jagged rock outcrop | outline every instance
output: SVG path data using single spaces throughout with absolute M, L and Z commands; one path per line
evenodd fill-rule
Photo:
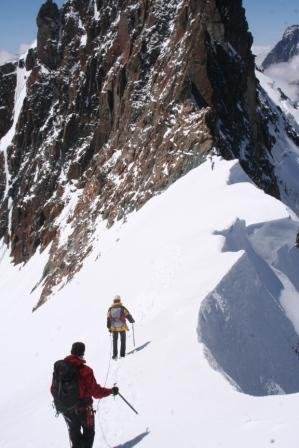
M 30 48 L 27 53 L 27 55 L 25 61 L 25 66 L 27 71 L 31 71 L 35 65 L 37 60 L 37 49 L 35 48 Z
M 269 53 L 264 60 L 262 64 L 262 68 L 266 69 L 274 64 L 290 61 L 293 57 L 299 55 L 299 25 L 293 25 L 288 27 L 284 33 L 282 38 Z
M 59 60 L 58 46 L 59 42 L 60 22 L 60 14 L 57 5 L 51 0 L 47 0 L 41 7 L 37 17 L 38 34 L 37 35 L 37 55 L 41 64 L 43 64 L 50 69 L 54 69 L 57 67 Z
M 17 64 L 10 62 L 0 66 L 0 138 L 2 138 L 8 131 L 12 124 L 13 119 L 14 97 L 15 90 L 16 86 L 16 68 Z
M 43 302 L 55 286 L 72 277 L 91 248 L 94 229 L 99 220 L 106 220 L 109 225 L 145 203 L 151 197 L 166 188 L 177 179 L 202 162 L 211 151 L 217 151 L 227 158 L 239 157 L 246 170 L 262 188 L 275 195 L 279 195 L 275 178 L 268 155 L 271 148 L 265 125 L 260 121 L 253 56 L 250 51 L 252 39 L 247 26 L 241 0 L 168 0 L 137 0 L 69 0 L 60 10 L 49 0 L 42 6 L 37 19 L 38 29 L 37 50 L 31 50 L 24 63 L 28 72 L 27 93 L 19 116 L 13 141 L 6 151 L 4 161 L 0 163 L 0 185 L 8 185 L 7 194 L 0 196 L 0 234 L 9 244 L 16 263 L 28 260 L 39 246 L 42 250 L 51 243 L 50 256 L 42 279 L 43 291 L 39 305 Z M 2 168 L 6 162 L 8 173 Z

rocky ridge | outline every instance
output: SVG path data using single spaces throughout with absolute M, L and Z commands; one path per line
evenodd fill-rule
M 6 63 L 0 67 L 0 125 L 0 139 L 7 133 L 10 128 L 12 124 L 13 119 L 14 99 L 14 94 L 16 86 L 16 63 Z
M 142 206 L 146 201 L 203 161 L 208 155 L 216 152 L 227 158 L 237 157 L 258 186 L 279 198 L 279 192 L 270 156 L 275 137 L 268 133 L 268 118 L 259 105 L 253 58 L 250 49 L 252 41 L 240 0 L 170 0 L 166 3 L 162 0 L 92 0 L 68 0 L 60 10 L 52 0 L 47 0 L 37 15 L 38 32 L 36 48 L 30 49 L 24 61 L 19 63 L 17 80 L 26 77 L 26 93 L 15 121 L 14 136 L 5 146 L 1 140 L 0 165 L 0 236 L 9 246 L 15 263 L 25 262 L 39 249 L 49 248 L 49 258 L 41 282 L 43 289 L 38 306 L 43 303 L 55 288 L 71 279 L 92 247 L 94 229 L 101 220 L 111 226 L 115 220 L 124 219 L 129 212 Z M 11 102 L 8 98 L 6 109 L 6 129 L 12 121 Z M 0 89 L 0 107 L 5 103 Z M 14 89 L 19 90 L 18 81 Z

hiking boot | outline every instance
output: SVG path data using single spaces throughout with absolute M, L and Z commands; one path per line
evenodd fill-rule
M 112 358 L 112 359 L 116 360 L 117 359 L 117 355 L 113 355 Z

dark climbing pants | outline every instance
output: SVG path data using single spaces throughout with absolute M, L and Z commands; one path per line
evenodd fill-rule
M 120 334 L 121 345 L 120 348 L 120 356 L 123 357 L 125 356 L 126 350 L 126 331 L 113 331 L 113 357 L 117 357 L 118 353 L 118 335 Z
M 68 428 L 72 448 L 92 448 L 95 434 L 94 413 L 91 405 L 87 407 L 74 411 L 66 413 L 64 415 Z

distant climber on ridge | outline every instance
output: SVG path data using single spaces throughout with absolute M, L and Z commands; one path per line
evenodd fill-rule
M 296 247 L 299 248 L 299 232 L 297 232 L 295 244 Z
M 72 346 L 70 355 L 63 360 L 55 361 L 51 390 L 54 400 L 54 404 L 58 413 L 62 413 L 67 425 L 72 448 L 92 448 L 95 434 L 94 411 L 92 405 L 93 402 L 92 397 L 99 399 L 112 395 L 118 395 L 118 387 L 106 388 L 99 385 L 96 381 L 92 369 L 86 365 L 84 359 L 85 345 L 81 342 L 75 342 Z
M 117 360 L 118 352 L 118 335 L 120 334 L 121 343 L 120 350 L 120 356 L 125 358 L 126 348 L 126 331 L 128 331 L 128 327 L 126 323 L 126 319 L 131 323 L 135 322 L 132 316 L 126 308 L 122 304 L 120 296 L 116 295 L 111 306 L 108 311 L 107 318 L 107 327 L 109 331 L 113 333 L 113 354 L 112 358 Z

